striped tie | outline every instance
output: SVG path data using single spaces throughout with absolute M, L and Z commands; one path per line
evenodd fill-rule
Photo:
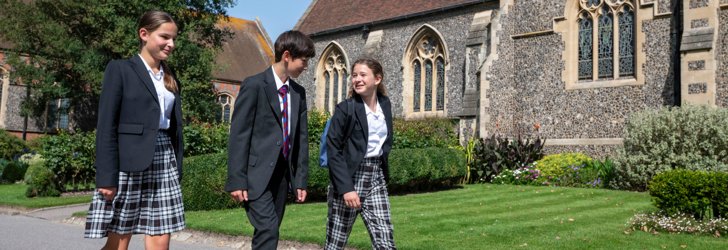
M 283 144 L 282 148 L 283 156 L 288 160 L 289 149 L 290 151 L 289 135 L 288 118 L 288 114 L 287 110 L 288 108 L 287 99 L 288 85 L 283 85 L 278 92 L 281 97 L 283 106 L 282 111 L 282 116 L 283 138 Z

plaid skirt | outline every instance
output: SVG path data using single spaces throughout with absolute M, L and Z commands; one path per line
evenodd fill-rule
M 154 156 L 152 165 L 146 170 L 141 172 L 120 172 L 116 196 L 111 201 L 107 201 L 98 191 L 94 194 L 87 217 L 84 238 L 102 238 L 107 236 L 107 231 L 119 234 L 135 234 L 158 235 L 179 231 L 185 229 L 184 209 L 175 155 L 171 144 L 171 140 L 166 132 L 160 130 L 157 137 Z

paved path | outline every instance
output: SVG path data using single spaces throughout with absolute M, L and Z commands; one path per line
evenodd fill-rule
M 89 204 L 67 206 L 34 210 L 26 210 L 0 207 L 0 250 L 53 249 L 96 250 L 101 248 L 105 243 L 105 239 L 83 239 L 85 218 L 75 218 L 70 216 L 74 213 L 87 210 Z M 187 230 L 172 234 L 172 240 L 170 244 L 170 249 L 192 250 L 213 249 L 250 249 L 250 238 L 243 236 L 232 236 Z M 286 241 L 280 241 L 278 249 L 295 250 L 321 249 L 322 247 L 317 245 Z M 129 249 L 144 249 L 143 236 L 136 235 L 132 237 L 132 241 Z

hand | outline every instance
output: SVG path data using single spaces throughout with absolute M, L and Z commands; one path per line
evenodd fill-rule
M 112 201 L 115 196 L 117 191 L 117 187 L 99 187 L 101 188 L 97 188 L 97 191 L 101 193 L 107 201 Z
M 246 190 L 237 190 L 230 193 L 233 199 L 237 202 L 249 201 L 248 200 L 248 191 Z
M 358 195 L 355 191 L 350 191 L 352 192 L 348 192 L 343 195 L 345 205 L 351 208 L 357 209 L 361 207 L 361 204 L 360 199 Z
M 303 203 L 305 200 L 307 195 L 307 191 L 304 189 L 296 189 L 297 192 L 296 193 L 297 195 L 296 202 L 301 203 Z

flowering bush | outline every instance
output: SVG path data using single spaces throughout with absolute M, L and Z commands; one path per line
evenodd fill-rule
M 536 168 L 536 162 L 524 165 L 514 170 L 504 169 L 500 174 L 496 176 L 492 179 L 492 183 L 499 184 L 512 184 L 523 185 L 538 184 L 537 179 L 541 176 L 541 172 Z
M 582 164 L 580 165 L 573 165 L 563 168 L 563 173 L 559 176 L 555 177 L 547 176 L 549 177 L 543 176 L 539 181 L 544 184 L 549 185 L 571 187 L 594 188 L 598 188 L 603 186 L 603 182 L 599 175 L 598 171 L 589 165 Z
M 692 215 L 680 213 L 670 216 L 657 212 L 652 213 L 642 214 L 636 214 L 628 223 L 628 227 L 627 232 L 636 231 L 643 231 L 651 233 L 663 232 L 676 233 L 709 234 L 719 237 L 728 233 L 728 219 L 722 218 L 698 221 Z

